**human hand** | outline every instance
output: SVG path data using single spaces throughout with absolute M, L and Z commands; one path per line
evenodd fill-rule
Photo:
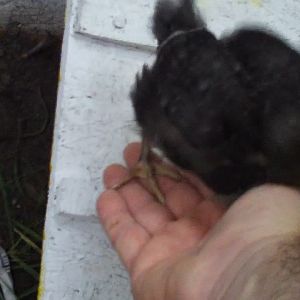
M 233 284 L 242 266 L 247 266 L 250 257 L 258 251 L 262 251 L 271 244 L 284 236 L 289 236 L 300 226 L 300 197 L 298 193 L 288 188 L 273 186 L 264 186 L 253 190 L 242 197 L 227 211 L 219 204 L 213 201 L 213 193 L 198 179 L 189 174 L 185 174 L 186 180 L 179 182 L 174 182 L 166 178 L 160 178 L 159 183 L 166 197 L 166 206 L 159 205 L 153 198 L 137 181 L 133 181 L 117 191 L 108 189 L 100 197 L 98 204 L 98 209 L 101 220 L 108 235 L 130 274 L 135 299 L 143 300 L 190 299 L 216 299 L 221 295 L 232 294 L 234 289 L 237 296 L 241 290 Z M 104 177 L 105 184 L 108 188 L 121 181 L 128 174 L 128 170 L 122 166 L 112 165 L 106 171 Z M 128 167 L 134 166 L 138 158 L 140 146 L 132 143 L 125 151 L 125 159 Z M 251 270 L 244 267 L 242 276 Z

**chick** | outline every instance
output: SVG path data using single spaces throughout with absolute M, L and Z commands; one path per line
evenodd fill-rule
M 157 58 L 152 66 L 145 65 L 140 75 L 138 75 L 131 96 L 137 122 L 141 128 L 143 140 L 143 153 L 150 153 L 151 147 L 157 147 L 173 162 L 180 167 L 195 172 L 224 201 L 231 202 L 251 187 L 267 182 L 274 182 L 295 185 L 300 183 L 300 168 L 297 158 L 300 153 L 300 101 L 297 83 L 300 83 L 300 70 L 299 55 L 278 38 L 258 30 L 241 30 L 226 38 L 219 40 L 207 30 L 203 21 L 194 8 L 192 0 L 171 1 L 161 0 L 157 3 L 153 21 L 153 32 L 158 41 Z M 140 166 L 149 170 L 149 155 L 142 155 L 138 167 L 134 169 L 128 180 L 137 175 L 141 177 Z M 157 192 L 158 188 L 155 179 L 156 167 L 150 167 L 150 181 L 155 181 L 155 188 L 149 184 L 150 189 L 162 203 L 163 195 Z

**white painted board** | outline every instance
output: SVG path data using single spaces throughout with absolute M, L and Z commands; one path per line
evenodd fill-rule
M 208 28 L 218 36 L 221 36 L 225 33 L 229 33 L 237 28 L 245 26 L 254 26 L 264 28 L 276 33 L 283 37 L 295 46 L 299 48 L 300 46 L 300 23 L 299 19 L 300 7 L 300 0 L 216 0 L 195 0 L 202 14 L 208 25 Z
M 78 17 L 74 25 L 76 32 L 89 35 L 93 37 L 105 40 L 113 40 L 117 43 L 151 49 L 155 48 L 156 42 L 151 32 L 151 19 L 154 9 L 155 1 L 149 0 L 131 1 L 117 0 L 113 1 L 107 0 L 81 0 L 78 9 Z M 207 23 L 209 28 L 218 36 L 222 35 L 225 32 L 231 32 L 238 26 L 256 25 L 260 27 L 267 28 L 283 36 L 296 45 L 300 45 L 299 22 L 299 17 L 300 1 L 296 0 L 288 0 L 284 1 L 272 0 L 194 0 Z M 181 1 L 179 0 L 172 0 L 175 2 Z
M 92 35 L 91 36 L 105 40 L 113 40 L 118 43 L 148 49 L 154 49 L 156 45 L 156 42 L 151 32 L 151 17 L 153 14 L 155 1 L 149 0 L 135 0 L 131 1 L 117 0 L 112 1 L 108 0 L 96 1 L 98 0 L 80 0 L 78 10 L 78 17 L 75 24 L 75 31 L 79 33 Z

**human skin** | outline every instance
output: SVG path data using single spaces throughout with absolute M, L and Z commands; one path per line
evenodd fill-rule
M 104 173 L 104 180 L 107 190 L 100 195 L 97 207 L 100 219 L 112 243 L 128 271 L 130 276 L 134 298 L 138 300 L 171 300 L 242 299 L 258 299 L 260 280 L 267 280 L 264 272 L 277 272 L 278 267 L 273 268 L 266 262 L 280 260 L 279 245 L 293 243 L 300 235 L 300 194 L 295 190 L 282 186 L 266 185 L 250 190 L 227 209 L 214 200 L 214 195 L 199 179 L 184 171 L 184 180 L 175 182 L 167 178 L 160 178 L 159 182 L 166 198 L 166 206 L 157 203 L 142 185 L 134 180 L 117 191 L 109 188 L 125 179 L 128 169 L 136 163 L 139 155 L 140 145 L 136 143 L 128 146 L 123 153 L 127 167 L 116 165 L 109 166 Z M 268 299 L 267 293 L 261 299 Z

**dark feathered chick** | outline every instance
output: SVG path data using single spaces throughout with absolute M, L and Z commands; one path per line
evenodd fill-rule
M 195 172 L 218 194 L 226 198 L 233 199 L 251 187 L 266 182 L 275 182 L 300 185 L 300 120 L 300 68 L 299 55 L 277 38 L 261 31 L 253 30 L 242 30 L 222 40 L 217 40 L 213 34 L 206 29 L 204 23 L 195 10 L 191 0 L 182 0 L 177 2 L 162 0 L 157 4 L 154 16 L 153 31 L 159 43 L 156 60 L 151 67 L 145 65 L 132 92 L 132 100 L 137 122 L 141 128 L 145 153 L 149 153 L 149 147 L 159 147 L 169 159 L 182 168 Z M 146 162 L 148 155 L 143 155 L 142 161 Z M 155 173 L 155 167 L 151 169 Z

